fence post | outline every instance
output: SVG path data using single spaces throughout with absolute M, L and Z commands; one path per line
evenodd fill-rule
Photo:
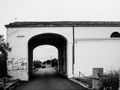
M 92 85 L 92 89 L 95 90 L 101 90 L 102 86 L 103 88 L 103 83 L 100 79 L 103 74 L 103 68 L 93 68 L 93 74 Z

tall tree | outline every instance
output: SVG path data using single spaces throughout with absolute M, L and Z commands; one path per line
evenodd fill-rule
M 3 39 L 3 35 L 0 35 L 0 77 L 8 76 L 7 75 L 7 60 L 8 52 L 12 51 L 11 50 L 11 48 L 10 48 L 8 43 L 6 43 L 4 37 Z

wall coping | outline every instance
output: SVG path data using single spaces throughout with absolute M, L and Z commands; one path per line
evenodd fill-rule
M 120 27 L 120 22 L 116 21 L 51 21 L 37 22 L 23 21 L 21 22 L 13 22 L 6 25 L 5 26 L 6 28 L 10 28 L 25 27 Z

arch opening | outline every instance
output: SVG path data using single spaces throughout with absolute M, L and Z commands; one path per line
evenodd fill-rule
M 65 37 L 58 34 L 48 33 L 44 33 L 46 34 L 40 34 L 32 37 L 28 42 L 28 67 L 29 79 L 32 78 L 33 74 L 33 51 L 36 47 L 44 45 L 50 45 L 56 47 L 58 51 L 58 63 L 59 61 L 57 70 L 57 74 L 58 73 L 62 75 L 67 77 L 67 39 Z
M 37 46 L 33 51 L 33 75 L 36 76 L 37 76 L 52 75 L 57 74 L 58 64 L 58 49 L 56 47 L 49 45 L 40 45 L 42 46 Z

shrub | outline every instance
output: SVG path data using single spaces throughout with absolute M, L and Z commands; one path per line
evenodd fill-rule
M 10 49 L 9 44 L 4 41 L 3 35 L 0 35 L 0 77 L 8 76 L 7 75 L 7 62 L 6 64 L 7 60 L 8 51 L 11 51 L 11 47 Z
M 112 71 L 108 74 L 104 74 L 102 79 L 103 83 L 103 88 L 106 90 L 118 90 L 119 86 L 119 73 L 116 71 Z

